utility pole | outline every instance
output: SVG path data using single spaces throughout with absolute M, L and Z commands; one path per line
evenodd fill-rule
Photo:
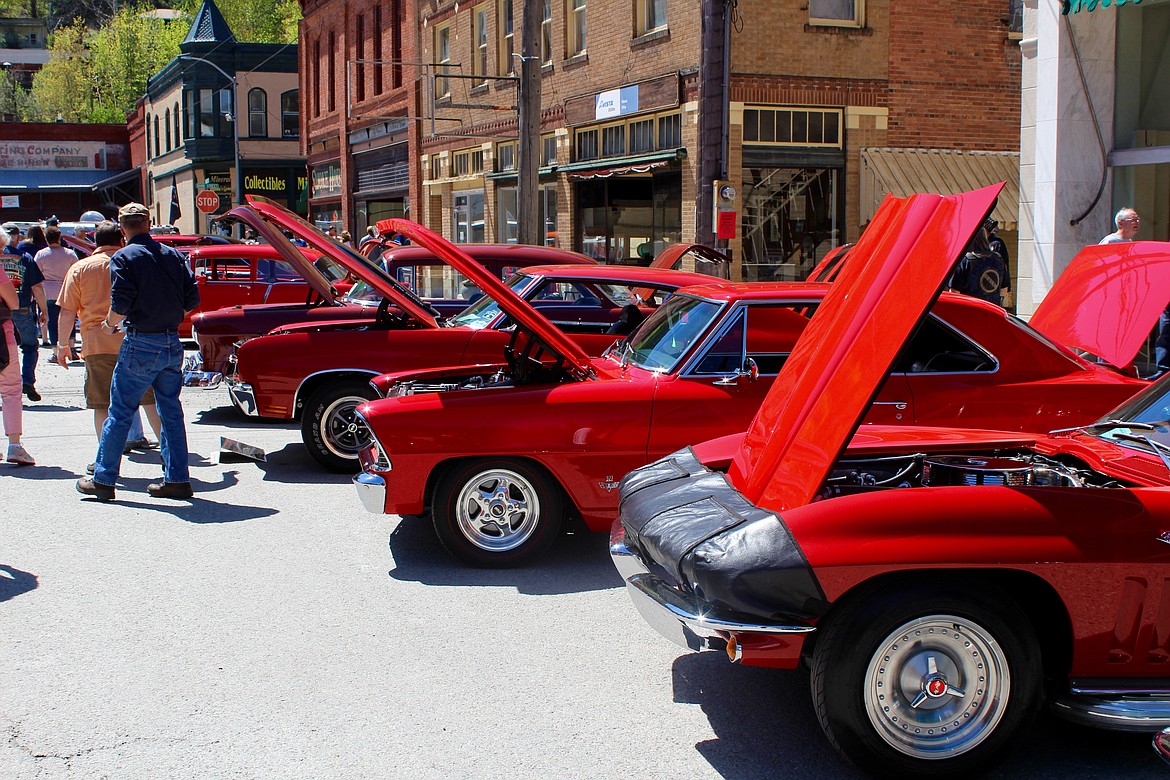
M 523 6 L 518 93 L 518 239 L 520 244 L 540 245 L 544 243 L 540 212 L 538 171 L 540 162 L 541 67 L 542 63 L 541 40 L 541 27 L 545 0 L 519 0 Z

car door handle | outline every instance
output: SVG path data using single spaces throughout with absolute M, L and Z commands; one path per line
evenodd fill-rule
M 904 411 L 907 407 L 907 402 L 901 401 L 875 401 L 872 406 L 892 406 L 899 411 Z

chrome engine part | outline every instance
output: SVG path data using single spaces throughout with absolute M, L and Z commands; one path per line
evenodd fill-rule
M 923 459 L 922 486 L 995 485 L 1014 487 L 1081 487 L 1085 484 L 1074 471 L 1054 461 L 1005 457 L 965 456 L 932 456 Z

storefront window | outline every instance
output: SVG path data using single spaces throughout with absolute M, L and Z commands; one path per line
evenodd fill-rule
M 1112 204 L 1109 208 L 1109 230 L 1113 230 L 1112 215 L 1123 206 L 1135 207 L 1143 219 L 1138 240 L 1166 240 L 1170 234 L 1170 220 L 1166 216 L 1166 194 L 1170 187 L 1170 103 L 1165 98 L 1164 79 L 1170 56 L 1170 41 L 1165 32 L 1170 27 L 1170 4 L 1152 4 L 1125 8 L 1130 13 L 1117 13 L 1116 80 Z
M 518 190 L 514 187 L 496 189 L 497 217 L 497 240 L 506 243 L 517 243 L 519 234 Z M 540 195 L 540 217 L 543 227 L 542 238 L 546 246 L 557 246 L 557 191 L 555 183 L 541 186 Z
M 504 243 L 517 243 L 519 234 L 518 209 L 518 192 L 515 187 L 497 188 L 497 240 Z
M 454 243 L 481 243 L 485 241 L 484 220 L 484 195 L 482 191 L 457 193 L 454 198 Z
M 646 265 L 668 244 L 680 241 L 682 229 L 681 204 L 681 176 L 677 171 L 646 176 L 618 176 L 585 180 L 577 184 L 578 213 L 582 232 L 580 251 L 599 260 L 610 263 Z
M 830 168 L 743 168 L 743 276 L 745 281 L 799 280 L 805 278 L 820 259 L 839 243 L 838 230 L 840 209 L 839 170 Z

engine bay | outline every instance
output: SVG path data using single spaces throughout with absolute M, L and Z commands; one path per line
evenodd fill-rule
M 1013 450 L 982 453 L 952 454 L 916 454 L 841 460 L 835 465 L 817 497 L 821 499 L 877 490 L 923 487 L 979 486 L 1090 488 L 1121 488 L 1127 485 L 1088 467 L 1078 460 L 1052 458 L 1026 450 Z

